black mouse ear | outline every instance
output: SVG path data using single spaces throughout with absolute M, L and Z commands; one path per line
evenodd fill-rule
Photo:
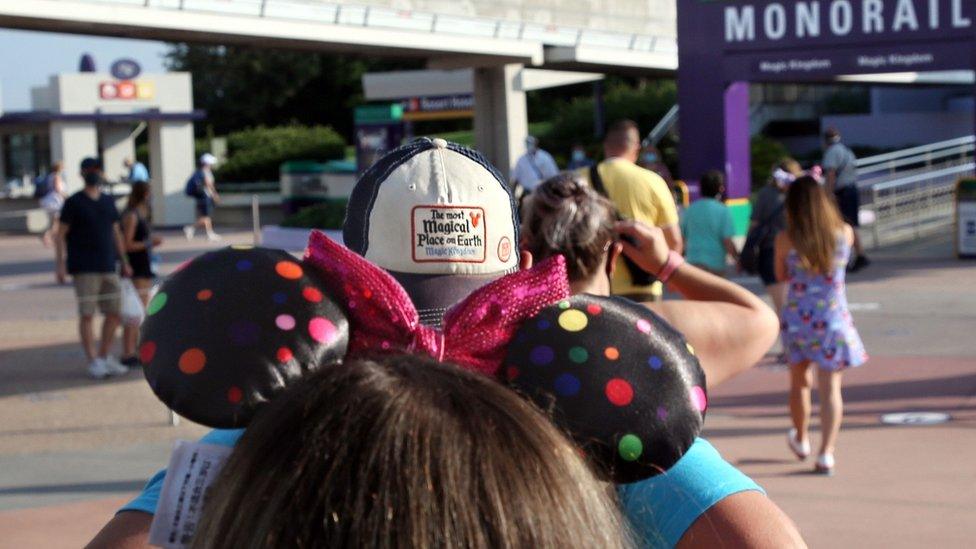
M 621 298 L 578 295 L 547 308 L 523 324 L 510 345 L 505 364 L 508 383 L 550 414 L 556 424 L 567 432 L 608 478 L 618 483 L 634 482 L 664 472 L 680 459 L 701 431 L 706 407 L 705 376 L 691 347 L 676 330 L 644 306 Z
M 149 303 L 138 350 L 146 378 L 156 395 L 175 412 L 197 423 L 218 428 L 244 427 L 258 408 L 310 370 L 341 361 L 347 350 L 349 335 L 346 315 L 325 291 L 318 274 L 284 251 L 236 245 L 205 254 L 184 265 L 167 279 Z

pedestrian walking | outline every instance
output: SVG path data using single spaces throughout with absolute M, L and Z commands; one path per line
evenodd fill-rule
M 89 157 L 80 162 L 84 188 L 66 200 L 60 214 L 56 252 L 58 282 L 64 283 L 68 275 L 71 276 L 78 302 L 80 339 L 88 362 L 88 375 L 97 379 L 125 373 L 129 370 L 110 354 L 120 319 L 120 287 L 117 263 L 121 260 L 121 272 L 123 276 L 131 276 L 132 271 L 125 253 L 119 222 L 119 215 L 112 197 L 100 191 L 103 183 L 102 164 L 98 159 Z M 96 309 L 102 313 L 101 339 L 96 349 L 93 327 Z
M 857 186 L 857 179 L 856 158 L 853 152 L 841 142 L 841 135 L 835 128 L 828 128 L 824 134 L 825 148 L 822 164 L 826 181 L 826 188 L 834 196 L 841 215 L 846 223 L 851 226 L 854 232 L 854 241 L 853 245 L 855 254 L 848 268 L 849 272 L 857 272 L 871 263 L 864 253 L 862 242 L 858 233 L 859 221 L 860 198 Z
M 738 263 L 738 252 L 732 239 L 735 233 L 733 218 L 730 209 L 721 201 L 725 192 L 724 175 L 715 169 L 702 175 L 700 182 L 702 198 L 691 204 L 685 211 L 680 223 L 681 230 L 685 244 L 685 259 L 691 264 L 720 276 L 724 276 L 727 265 L 726 260 L 729 255 L 734 262 Z
M 128 158 L 123 160 L 123 166 L 129 171 L 126 179 L 128 183 L 133 184 L 142 182 L 144 183 L 148 183 L 150 179 L 148 170 L 142 162 Z
M 528 136 L 525 141 L 526 151 L 517 161 L 511 175 L 511 185 L 522 188 L 526 194 L 532 192 L 538 184 L 544 180 L 557 174 L 559 170 L 552 156 L 546 151 L 539 148 L 538 139 L 533 136 Z
M 149 293 L 156 275 L 152 268 L 151 257 L 153 250 L 162 244 L 162 238 L 152 234 L 151 226 L 148 220 L 150 212 L 149 204 L 150 188 L 148 182 L 137 182 L 132 184 L 132 188 L 121 217 L 121 226 L 125 250 L 132 269 L 132 281 L 144 308 L 148 305 Z M 123 328 L 123 350 L 121 363 L 129 367 L 140 365 L 136 354 L 136 347 L 139 335 L 139 326 L 126 324 Z
M 638 125 L 630 120 L 620 120 L 609 127 L 603 143 L 605 160 L 596 166 L 578 173 L 599 193 L 607 196 L 622 217 L 661 228 L 670 249 L 680 253 L 683 245 L 675 201 L 667 184 L 660 176 L 636 164 L 641 150 Z M 622 256 L 618 261 L 612 280 L 612 293 L 643 302 L 661 300 L 664 287 L 650 275 Z
M 216 163 L 216 157 L 209 153 L 205 153 L 199 158 L 197 170 L 191 176 L 186 185 L 185 194 L 195 200 L 196 214 L 195 223 L 184 226 L 183 231 L 187 240 L 192 240 L 195 235 L 197 228 L 202 228 L 206 233 L 208 241 L 217 241 L 222 238 L 214 231 L 212 217 L 215 205 L 220 202 L 220 198 L 215 187 L 215 180 L 211 169 Z
M 789 403 L 793 426 L 788 435 L 789 447 L 799 459 L 804 460 L 811 452 L 808 438 L 813 370 L 817 371 L 822 439 L 814 471 L 824 474 L 832 474 L 835 464 L 834 451 L 842 419 L 843 409 L 841 382 L 843 371 L 866 363 L 867 355 L 848 309 L 845 282 L 845 270 L 854 240 L 854 229 L 844 222 L 829 194 L 812 176 L 802 176 L 791 184 L 785 198 L 787 228 L 775 238 L 775 263 L 777 278 L 788 283 L 787 303 L 782 314 L 782 337 L 791 371 Z
M 48 173 L 38 177 L 35 181 L 35 198 L 39 198 L 39 205 L 48 214 L 48 227 L 42 235 L 42 240 L 45 246 L 50 246 L 57 232 L 58 218 L 66 197 L 66 188 L 63 175 L 63 163 L 58 161 L 53 163 Z

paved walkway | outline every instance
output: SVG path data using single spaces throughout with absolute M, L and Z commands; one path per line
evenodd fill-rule
M 811 463 L 797 463 L 785 446 L 787 377 L 783 369 L 763 364 L 727 383 L 711 395 L 706 434 L 725 456 L 762 484 L 795 520 L 812 547 L 867 547 L 969 546 L 976 537 L 976 465 L 976 336 L 976 263 L 952 260 L 949 242 L 945 237 L 872 253 L 875 265 L 852 278 L 849 288 L 853 314 L 873 360 L 845 376 L 846 415 L 837 453 L 837 473 L 832 479 L 808 475 Z M 137 373 L 105 383 L 86 379 L 81 352 L 76 342 L 74 303 L 70 288 L 53 285 L 50 251 L 42 249 L 36 238 L 3 236 L 0 245 L 0 418 L 0 547 L 77 547 L 85 542 L 156 469 L 164 465 L 174 439 L 198 437 L 205 429 L 185 422 L 170 428 L 167 414 Z M 931 426 L 891 426 L 880 423 L 882 413 L 923 410 L 949 413 L 950 422 Z M 164 247 L 164 271 L 211 246 L 202 241 L 188 243 L 173 233 Z M 248 241 L 244 233 L 227 236 L 228 243 Z

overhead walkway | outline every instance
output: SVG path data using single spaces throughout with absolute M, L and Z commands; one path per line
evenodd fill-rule
M 106 35 L 160 40 L 259 44 L 383 55 L 419 56 L 430 59 L 435 69 L 515 62 L 565 69 L 671 71 L 677 68 L 676 14 L 673 0 L 620 0 L 611 4 L 594 0 L 559 3 L 542 0 L 397 1 L 361 0 L 354 2 L 327 2 L 305 0 L 0 0 L 0 27 Z
M 857 160 L 858 182 L 862 203 L 862 216 L 871 222 L 864 231 L 875 246 L 907 241 L 948 230 L 954 222 L 953 208 L 956 182 L 960 177 L 972 176 L 976 170 L 974 159 L 975 138 L 971 135 L 954 139 L 864 158 Z

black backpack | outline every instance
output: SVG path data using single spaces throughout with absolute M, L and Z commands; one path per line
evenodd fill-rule
M 202 179 L 199 174 L 199 172 L 194 172 L 187 181 L 185 187 L 185 195 L 192 198 L 202 198 L 204 195 L 204 187 Z
M 752 275 L 756 274 L 759 269 L 759 254 L 762 249 L 770 247 L 772 239 L 774 238 L 772 222 L 782 211 L 785 203 L 780 203 L 768 216 L 748 231 L 744 245 L 740 253 L 739 262 L 740 268 L 746 273 Z
M 637 286 L 646 286 L 650 285 L 657 280 L 656 276 L 644 270 L 624 254 L 620 254 L 631 277 L 633 284 Z M 597 168 L 597 164 L 592 164 L 589 169 L 589 175 L 590 183 L 594 190 L 609 200 L 610 199 Z M 618 211 L 618 220 L 623 220 Z
M 33 196 L 36 200 L 42 198 L 52 191 L 51 178 L 51 174 L 43 174 L 38 176 L 34 180 L 34 192 Z

